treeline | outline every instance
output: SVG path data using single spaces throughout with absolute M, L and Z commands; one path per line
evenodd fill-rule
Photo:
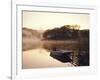
M 73 39 L 77 39 L 79 37 L 79 33 L 83 32 L 81 33 L 85 36 L 89 35 L 88 34 L 88 31 L 87 30 L 83 31 L 84 30 L 79 30 L 79 27 L 81 26 L 77 25 L 65 25 L 60 28 L 55 28 L 50 30 L 46 30 L 43 34 L 44 39 L 53 40 L 62 40 Z

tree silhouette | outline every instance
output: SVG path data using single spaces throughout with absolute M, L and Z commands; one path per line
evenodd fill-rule
M 79 25 L 65 25 L 60 28 L 55 28 L 50 30 L 46 30 L 43 34 L 44 39 L 48 39 L 59 40 L 74 39 L 78 37 Z

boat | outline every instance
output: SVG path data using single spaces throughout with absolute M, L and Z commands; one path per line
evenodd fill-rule
M 57 50 L 52 50 L 50 54 L 50 56 L 59 61 L 64 63 L 68 62 L 72 62 L 71 55 L 73 52 L 72 51 L 64 50 L 59 50 L 55 49 Z

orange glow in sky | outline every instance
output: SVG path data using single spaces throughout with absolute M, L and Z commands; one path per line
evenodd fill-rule
M 31 28 L 32 29 L 41 30 L 52 29 L 56 27 L 60 27 L 64 25 L 71 25 L 75 24 L 80 25 L 80 29 L 89 29 L 90 26 L 89 21 L 89 14 L 75 14 L 63 13 L 59 13 L 45 12 L 37 12 L 27 11 L 23 11 L 23 27 Z

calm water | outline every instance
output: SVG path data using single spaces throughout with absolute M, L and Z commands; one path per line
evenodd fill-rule
M 55 48 L 66 50 L 73 50 L 77 49 L 78 45 L 77 47 L 77 42 L 75 41 L 37 41 L 33 42 L 33 41 L 29 43 L 28 42 L 23 44 L 24 45 L 23 54 L 23 69 L 38 68 L 43 68 L 58 67 L 67 67 L 74 66 L 70 63 L 63 63 L 55 59 L 50 56 L 50 52 L 53 48 L 57 47 Z

